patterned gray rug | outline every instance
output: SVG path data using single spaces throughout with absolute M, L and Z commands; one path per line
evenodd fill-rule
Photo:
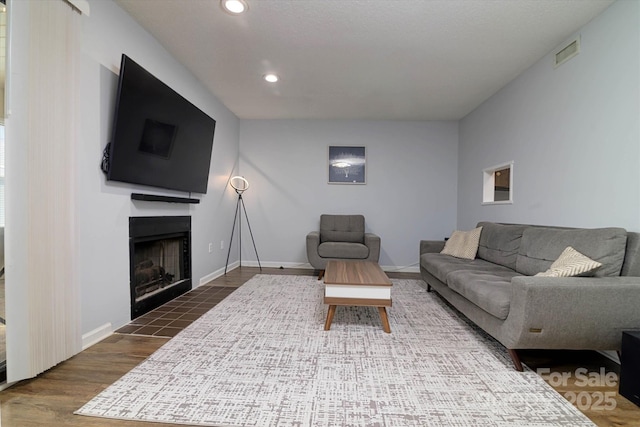
M 323 329 L 327 307 L 322 303 L 323 287 L 316 277 L 259 275 L 248 282 L 123 377 L 77 411 L 81 415 L 133 420 L 208 426 L 557 426 L 593 426 L 591 422 L 532 371 L 516 372 L 501 346 L 462 320 L 434 294 L 425 292 L 417 280 L 393 280 L 393 306 L 388 310 L 392 334 L 383 333 L 376 308 L 338 307 L 330 332 Z

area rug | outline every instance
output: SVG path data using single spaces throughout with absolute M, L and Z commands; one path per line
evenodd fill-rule
M 132 420 L 207 426 L 529 426 L 593 426 L 591 422 L 532 371 L 516 372 L 504 348 L 462 319 L 434 293 L 427 293 L 418 280 L 393 280 L 392 296 L 393 306 L 388 310 L 391 334 L 383 332 L 377 309 L 364 307 L 338 307 L 330 331 L 323 331 L 327 308 L 323 303 L 323 284 L 312 276 L 257 275 L 140 364 L 76 412 L 82 415 Z

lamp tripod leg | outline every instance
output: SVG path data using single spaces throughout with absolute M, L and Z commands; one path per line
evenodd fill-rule
M 231 236 L 229 241 L 229 245 L 227 257 L 225 265 L 225 270 L 224 274 L 226 275 L 227 271 L 231 248 L 232 247 L 233 237 L 235 229 L 236 221 L 238 217 L 238 213 L 241 200 L 239 196 L 237 203 L 235 212 L 234 217 L 234 221 L 232 227 Z
M 250 225 L 245 205 L 243 200 L 241 196 L 240 199 L 242 202 L 242 206 L 245 216 L 247 224 L 250 234 L 253 245 L 257 260 L 259 265 L 260 271 L 262 271 L 261 264 L 259 259 L 258 252 L 256 247 L 255 242 Z

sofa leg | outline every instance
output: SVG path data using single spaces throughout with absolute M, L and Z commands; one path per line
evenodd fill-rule
M 515 349 L 507 349 L 510 356 L 513 362 L 515 368 L 518 372 L 522 372 L 523 371 L 523 367 L 520 358 Z
M 320 270 L 318 278 L 318 280 L 322 280 L 324 276 L 325 270 Z
M 427 285 L 427 292 L 431 292 L 432 289 L 430 285 L 428 283 Z

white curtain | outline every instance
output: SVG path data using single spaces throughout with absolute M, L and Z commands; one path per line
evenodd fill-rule
M 26 179 L 24 197 L 26 203 L 24 217 L 26 235 L 22 236 L 25 246 L 21 251 L 27 262 L 18 262 L 13 282 L 11 270 L 7 270 L 7 373 L 9 382 L 34 376 L 67 359 L 81 350 L 80 314 L 80 301 L 75 260 L 76 243 L 74 214 L 75 208 L 75 152 L 77 148 L 78 123 L 77 73 L 79 58 L 80 12 L 64 0 L 31 0 L 28 5 L 28 52 L 19 52 L 28 58 L 27 74 L 21 95 L 26 96 L 25 119 L 9 117 L 9 127 L 12 121 L 26 123 L 25 132 L 14 132 L 24 136 L 23 141 L 7 140 L 7 144 L 26 144 L 22 161 Z M 12 306 L 17 299 L 22 306 Z

